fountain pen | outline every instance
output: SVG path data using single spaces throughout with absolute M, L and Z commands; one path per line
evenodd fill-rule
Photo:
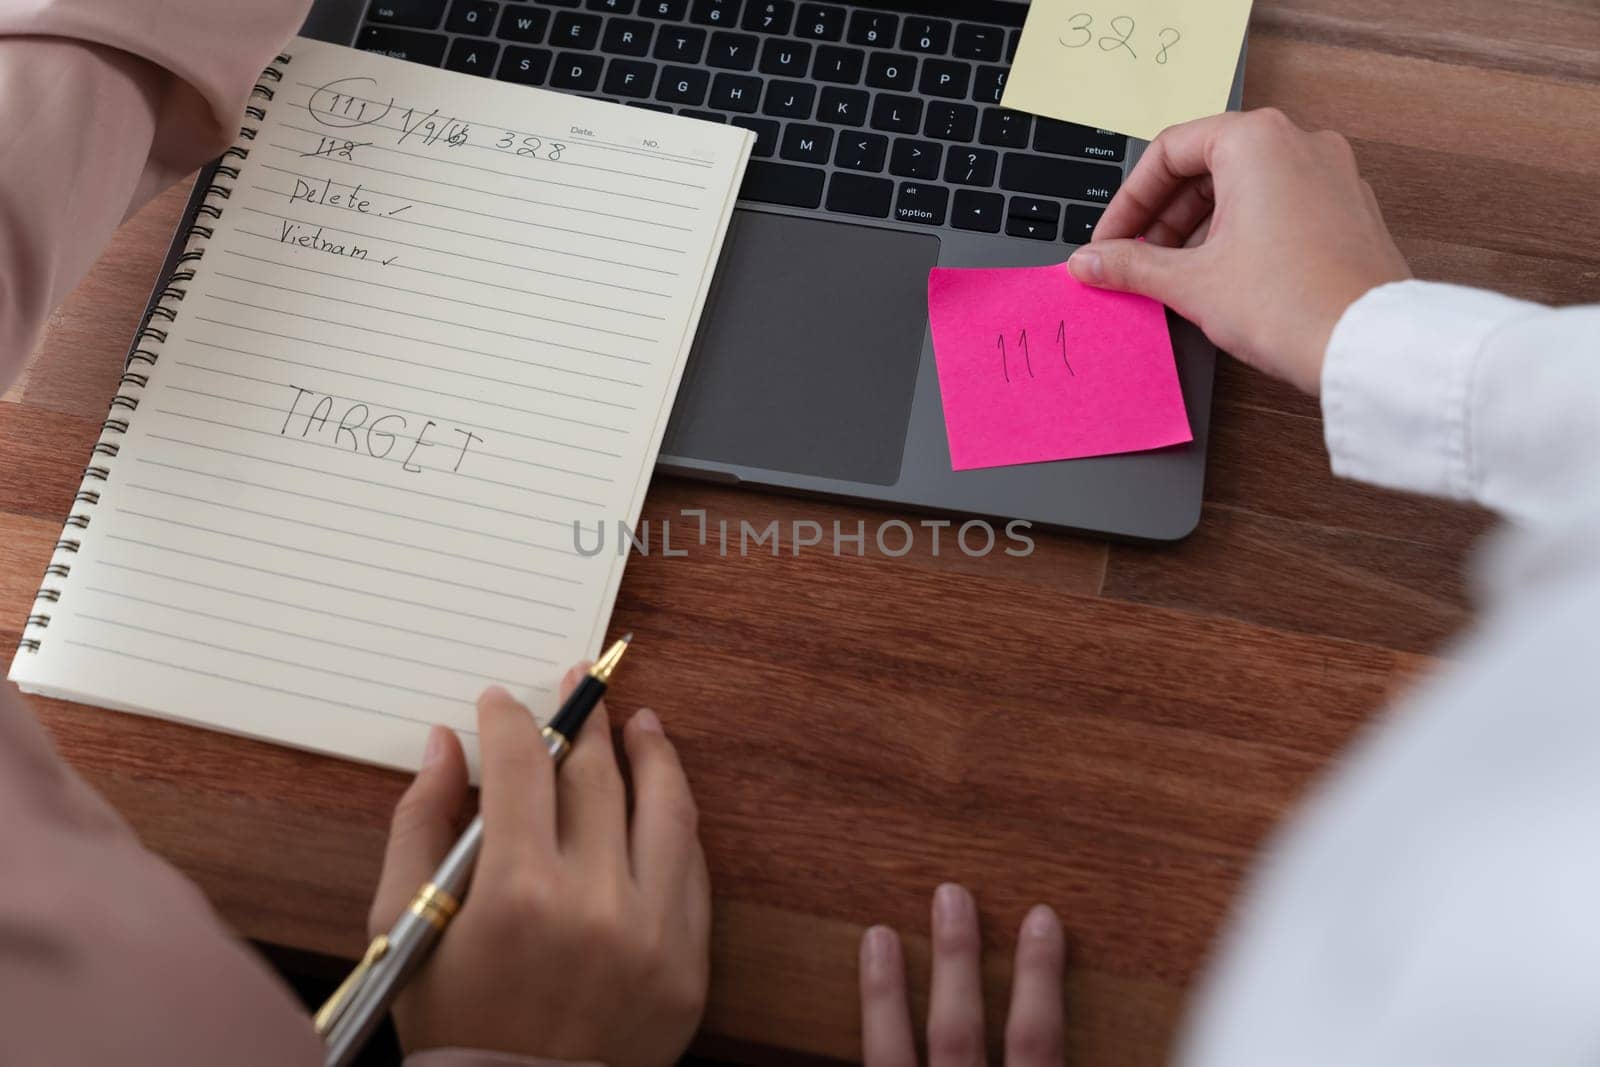
M 483 840 L 482 815 L 475 817 L 426 885 L 421 888 L 389 931 L 372 939 L 361 961 L 313 1018 L 316 1030 L 326 1043 L 325 1067 L 346 1067 L 354 1060 L 411 976 L 421 966 L 457 912 Z M 612 645 L 586 674 L 541 733 L 558 768 L 570 750 L 585 722 L 604 694 L 611 677 L 631 641 L 631 633 Z

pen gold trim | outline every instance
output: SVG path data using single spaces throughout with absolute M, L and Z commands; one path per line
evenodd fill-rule
M 391 930 L 374 938 L 356 967 L 314 1016 L 314 1028 L 327 1044 L 325 1067 L 344 1067 L 352 1061 L 413 971 L 419 967 L 460 909 L 460 901 L 483 840 L 482 816 L 475 818 L 430 880 L 418 891 Z M 597 704 L 632 640 L 631 633 L 608 648 L 542 731 L 550 757 L 559 767 L 592 708 Z

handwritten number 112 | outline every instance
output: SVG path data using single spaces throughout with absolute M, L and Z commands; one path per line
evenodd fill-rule
M 1018 334 L 1018 346 L 1023 357 L 1028 378 L 1033 380 L 1036 376 L 1032 366 L 1028 332 L 1024 329 Z M 1010 355 L 1004 333 L 997 337 L 997 347 L 1001 361 L 1004 380 L 1009 384 L 1012 380 L 1010 373 Z M 1056 340 L 1060 350 L 1062 361 L 1071 376 L 1076 376 L 1068 358 L 1067 343 L 1064 319 L 1058 325 Z

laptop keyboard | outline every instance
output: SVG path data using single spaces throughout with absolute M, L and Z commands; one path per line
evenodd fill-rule
M 895 222 L 910 228 L 947 228 L 1042 241 L 1084 243 L 1119 184 L 1128 140 L 1114 133 L 1026 115 L 997 107 L 1021 31 L 1011 26 L 888 11 L 875 7 L 782 0 L 372 0 L 355 45 L 408 60 L 747 128 L 758 134 L 741 201 Z

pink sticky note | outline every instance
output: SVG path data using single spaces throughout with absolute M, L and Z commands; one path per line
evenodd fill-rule
M 1141 451 L 1192 441 L 1163 306 L 1147 298 L 1095 289 L 1078 283 L 1063 265 L 1015 269 L 934 269 L 929 276 L 931 326 L 953 469 L 965 470 Z

